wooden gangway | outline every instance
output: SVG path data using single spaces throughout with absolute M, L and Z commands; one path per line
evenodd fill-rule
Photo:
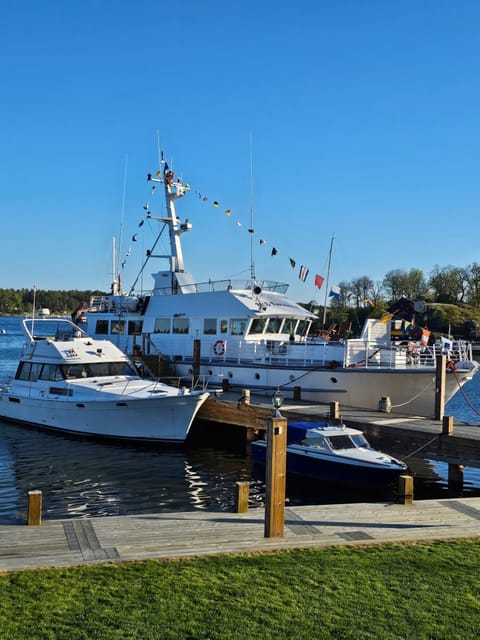
M 285 528 L 283 537 L 264 537 L 264 508 L 252 508 L 246 513 L 209 512 L 199 511 L 122 516 L 97 517 L 46 521 L 41 526 L 28 526 L 24 524 L 0 524 L 0 571 L 47 567 L 82 565 L 100 563 L 189 557 L 230 553 L 255 553 L 275 550 L 350 545 L 427 542 L 480 537 L 480 498 L 452 499 L 417 501 L 409 505 L 389 503 L 369 503 L 286 507 L 285 513 Z

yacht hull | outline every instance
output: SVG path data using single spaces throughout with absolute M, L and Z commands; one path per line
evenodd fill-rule
M 271 395 L 278 387 L 287 398 L 299 393 L 302 400 L 319 403 L 338 401 L 345 406 L 376 411 L 380 400 L 384 397 L 390 397 L 392 409 L 396 412 L 425 417 L 435 417 L 436 373 L 432 368 L 377 369 L 373 368 L 333 368 L 314 369 L 278 367 L 254 367 L 229 363 L 225 365 L 213 365 L 209 363 L 200 367 L 200 375 L 208 381 L 209 387 L 222 386 L 224 380 L 228 381 L 229 386 L 249 389 L 254 393 Z M 446 371 L 445 403 L 476 373 L 476 369 Z M 191 374 L 191 365 L 177 362 L 175 366 L 177 375 L 186 377 Z
M 72 400 L 47 399 L 24 396 L 12 393 L 3 393 L 0 397 L 0 418 L 10 421 L 43 428 L 91 436 L 120 439 L 180 443 L 185 440 L 197 411 L 209 395 L 208 393 L 188 394 L 181 397 L 175 396 L 150 399 L 82 400 Z

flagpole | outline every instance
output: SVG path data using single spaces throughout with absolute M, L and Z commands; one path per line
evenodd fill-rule
M 323 315 L 322 328 L 325 329 L 326 321 L 327 300 L 329 291 L 329 285 L 330 275 L 331 263 L 333 247 L 334 237 L 332 236 L 330 245 L 329 254 L 327 274 L 326 283 L 325 293 L 324 308 Z

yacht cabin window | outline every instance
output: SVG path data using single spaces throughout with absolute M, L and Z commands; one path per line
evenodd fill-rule
M 247 319 L 245 318 L 238 319 L 232 318 L 230 321 L 230 335 L 243 335 L 246 329 L 247 323 Z
M 121 320 L 112 320 L 111 323 L 111 328 L 110 333 L 113 335 L 123 335 L 125 332 L 125 321 Z
M 220 320 L 220 332 L 221 334 L 225 334 L 228 333 L 228 321 L 226 320 Z
M 215 318 L 204 318 L 204 322 L 203 331 L 204 335 L 215 335 L 217 332 L 217 319 Z
M 154 328 L 154 333 L 161 333 L 163 334 L 170 333 L 170 318 L 156 318 Z
M 251 334 L 262 334 L 264 331 L 266 323 L 266 319 L 264 318 L 254 318 L 251 323 L 248 333 Z
M 108 320 L 97 320 L 96 323 L 95 333 L 98 335 L 108 335 Z
M 172 332 L 175 334 L 187 334 L 189 331 L 189 319 L 181 317 L 174 317 L 172 325 Z
M 143 332 L 142 331 L 143 322 L 138 320 L 131 320 L 129 321 L 128 322 L 128 335 L 139 335 Z

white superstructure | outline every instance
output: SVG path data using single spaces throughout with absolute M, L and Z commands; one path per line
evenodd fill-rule
M 162 177 L 147 176 L 150 181 L 164 184 L 166 207 L 165 214 L 155 218 L 150 212 L 147 217 L 162 224 L 157 241 L 148 252 L 142 271 L 151 260 L 158 258 L 167 261 L 168 269 L 153 273 L 154 289 L 147 293 L 114 294 L 92 299 L 85 315 L 88 334 L 113 340 L 119 348 L 131 354 L 136 347 L 146 353 L 160 354 L 169 361 L 179 376 L 192 375 L 194 340 L 200 340 L 200 375 L 212 386 L 226 385 L 250 388 L 253 392 L 270 394 L 279 387 L 288 397 L 301 387 L 301 399 L 319 402 L 339 401 L 344 405 L 375 410 L 381 398 L 387 396 L 398 411 L 421 416 L 433 416 L 436 387 L 436 365 L 438 356 L 444 352 L 456 364 L 447 370 L 445 396 L 447 402 L 480 366 L 473 361 L 467 343 L 457 342 L 447 351 L 443 346 L 428 346 L 419 341 L 404 341 L 394 338 L 396 317 L 387 323 L 368 319 L 359 338 L 342 340 L 315 339 L 310 334 L 310 327 L 315 316 L 285 296 L 288 284 L 257 279 L 212 281 L 199 283 L 185 270 L 180 237 L 192 228 L 188 220 L 182 223 L 175 210 L 175 203 L 189 190 L 165 166 Z M 155 252 L 158 239 L 165 229 L 170 235 L 170 254 L 161 256 Z

